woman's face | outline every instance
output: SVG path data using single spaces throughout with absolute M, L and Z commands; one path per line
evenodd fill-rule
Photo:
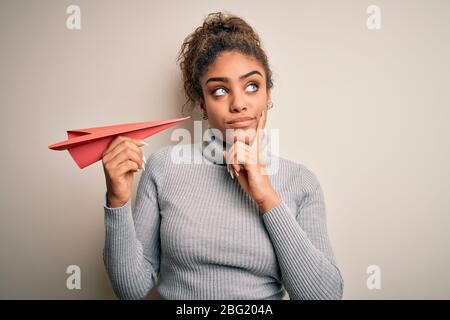
M 202 111 L 207 113 L 210 127 L 220 130 L 224 139 L 231 143 L 234 141 L 234 137 L 246 143 L 250 143 L 253 139 L 259 119 L 270 103 L 270 89 L 266 89 L 266 75 L 264 69 L 258 60 L 235 51 L 227 51 L 220 54 L 208 68 L 206 72 L 200 80 L 202 88 L 204 99 L 200 104 Z M 246 121 L 236 122 L 239 118 L 249 118 Z M 234 136 L 226 136 L 228 130 Z M 239 130 L 241 134 L 238 135 Z

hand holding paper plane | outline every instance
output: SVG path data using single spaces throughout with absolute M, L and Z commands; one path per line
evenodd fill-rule
M 187 117 L 168 120 L 159 120 L 126 124 L 122 124 L 106 126 L 91 128 L 67 130 L 68 140 L 63 141 L 50 145 L 48 149 L 57 150 L 68 150 L 74 160 L 81 169 L 101 159 L 103 153 L 114 138 L 119 135 L 123 135 L 135 139 L 142 140 L 159 132 L 169 128 L 191 117 Z

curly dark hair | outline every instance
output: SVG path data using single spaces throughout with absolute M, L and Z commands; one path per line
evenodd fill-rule
M 195 29 L 184 41 L 180 50 L 177 61 L 179 62 L 182 73 L 185 94 L 187 99 L 183 106 L 183 110 L 186 105 L 190 105 L 190 112 L 195 107 L 195 103 L 200 101 L 203 97 L 200 79 L 204 74 L 209 66 L 213 63 L 218 54 L 224 51 L 237 51 L 248 56 L 252 56 L 260 62 L 266 73 L 266 87 L 269 89 L 273 87 L 272 72 L 269 66 L 268 59 L 261 45 L 260 38 L 251 26 L 240 17 L 228 13 L 220 12 L 215 12 L 207 15 L 202 25 Z

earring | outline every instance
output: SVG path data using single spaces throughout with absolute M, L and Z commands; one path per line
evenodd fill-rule
M 208 116 L 206 112 L 204 112 L 203 115 L 203 120 L 207 120 L 208 118 Z
M 274 108 L 272 107 L 274 106 L 273 102 L 269 105 L 268 104 L 268 109 Z

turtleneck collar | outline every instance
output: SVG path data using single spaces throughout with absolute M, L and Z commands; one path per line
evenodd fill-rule
M 210 127 L 205 132 L 203 142 L 200 144 L 201 148 L 201 152 L 204 158 L 211 164 L 226 166 L 226 162 L 223 155 L 223 151 L 227 151 L 228 153 L 232 146 L 232 145 L 218 137 Z M 266 165 L 270 165 L 274 155 L 270 152 L 269 140 L 265 129 L 263 130 L 262 143 L 263 146 L 262 157 L 263 160 Z

